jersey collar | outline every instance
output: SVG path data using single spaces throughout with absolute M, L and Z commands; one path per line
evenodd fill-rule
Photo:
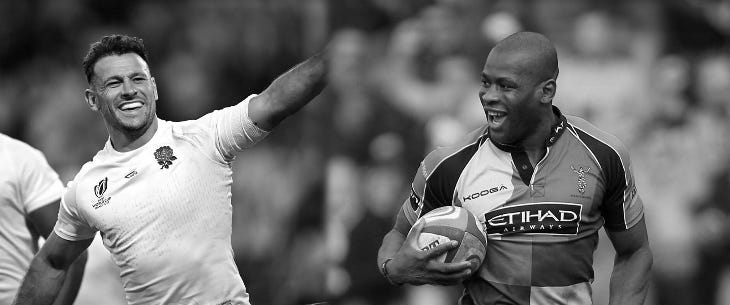
M 552 106 L 553 113 L 559 118 L 551 128 L 551 132 L 549 136 L 545 139 L 545 146 L 549 147 L 556 143 L 557 141 L 564 132 L 567 125 L 567 119 L 556 106 Z M 493 141 L 492 142 L 498 149 L 508 152 L 515 152 L 524 151 L 524 148 L 520 145 L 514 145 L 498 143 Z

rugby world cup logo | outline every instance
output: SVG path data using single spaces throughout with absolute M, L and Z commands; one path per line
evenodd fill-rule
M 577 174 L 577 190 L 578 190 L 580 194 L 584 194 L 587 186 L 586 177 L 585 178 L 586 174 L 590 171 L 590 167 L 586 167 L 580 166 L 576 169 L 572 164 L 571 168 L 574 173 Z
M 107 189 L 107 187 L 108 177 L 106 177 L 100 181 L 99 182 L 98 184 L 94 186 L 94 192 L 97 198 L 102 198 L 103 195 Z

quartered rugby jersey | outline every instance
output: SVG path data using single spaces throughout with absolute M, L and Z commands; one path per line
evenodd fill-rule
M 619 140 L 578 117 L 563 116 L 555 106 L 554 111 L 559 118 L 546 142 L 547 150 L 545 156 L 533 167 L 523 149 L 498 144 L 491 141 L 485 126 L 473 132 L 457 146 L 437 149 L 430 153 L 421 164 L 412 184 L 412 194 L 404 204 L 395 228 L 405 234 L 420 216 L 437 207 L 448 205 L 462 206 L 476 215 L 488 236 L 487 256 L 477 275 L 464 282 L 466 292 L 461 304 L 591 304 L 592 256 L 598 242 L 598 231 L 602 225 L 611 230 L 627 230 L 643 218 L 643 205 L 637 194 L 627 150 Z

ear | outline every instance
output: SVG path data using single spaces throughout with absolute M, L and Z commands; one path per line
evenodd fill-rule
M 555 79 L 549 79 L 542 83 L 540 94 L 540 99 L 541 103 L 551 103 L 553 98 L 554 98 L 556 91 L 556 83 Z
M 84 92 L 85 101 L 90 108 L 91 110 L 96 111 L 99 109 L 96 95 L 94 91 L 90 89 L 86 89 Z
M 157 101 L 158 99 L 158 93 L 156 85 L 155 78 L 153 77 L 151 77 L 151 82 L 154 95 L 154 100 Z

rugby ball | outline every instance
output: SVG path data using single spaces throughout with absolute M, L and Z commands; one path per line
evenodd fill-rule
M 440 244 L 454 240 L 459 241 L 459 247 L 450 250 L 436 258 L 437 261 L 446 263 L 468 261 L 476 262 L 475 268 L 472 268 L 472 272 L 476 272 L 483 262 L 486 255 L 487 237 L 480 227 L 478 220 L 475 215 L 463 208 L 455 206 L 443 206 L 435 209 L 427 213 L 418 219 L 408 235 L 415 234 L 413 229 L 421 222 L 425 223 L 418 237 L 413 239 L 412 247 L 424 251 L 430 249 Z

